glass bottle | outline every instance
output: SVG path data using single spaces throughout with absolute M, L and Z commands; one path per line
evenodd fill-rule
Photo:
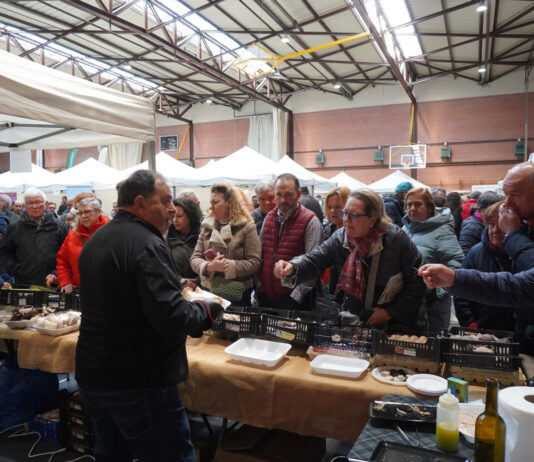
M 504 462 L 505 448 L 506 426 L 504 420 L 498 414 L 498 397 L 499 381 L 494 379 L 487 379 L 486 384 L 487 389 L 486 394 L 486 407 L 484 412 L 477 417 L 475 431 L 475 455 L 474 460 L 477 462 Z
M 436 444 L 438 448 L 444 451 L 454 452 L 458 450 L 459 430 L 459 399 L 452 395 L 449 388 L 447 393 L 440 396 L 437 408 L 436 427 Z

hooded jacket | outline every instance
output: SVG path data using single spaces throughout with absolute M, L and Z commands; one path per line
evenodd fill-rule
M 88 239 L 92 236 L 95 231 L 110 221 L 109 218 L 101 214 L 96 222 L 92 224 L 89 230 L 84 226 L 80 224 L 77 228 L 69 232 L 58 253 L 56 262 L 57 274 L 60 288 L 70 283 L 79 288 L 80 281 L 78 267 L 78 260 L 83 247 Z
M 368 255 L 363 261 L 363 269 L 367 280 L 373 254 L 380 253 L 380 258 L 376 280 L 372 306 L 383 307 L 392 318 L 388 323 L 388 331 L 393 332 L 418 332 L 417 321 L 418 314 L 425 292 L 425 285 L 416 270 L 422 263 L 422 258 L 416 247 L 405 233 L 396 225 L 390 223 L 385 234 L 372 247 Z M 333 265 L 343 266 L 350 253 L 347 243 L 345 229 L 341 228 L 333 233 L 331 237 L 309 253 L 294 258 L 290 261 L 296 266 L 296 285 L 322 275 L 325 269 Z M 390 302 L 378 304 L 379 300 L 390 279 L 397 274 L 402 275 L 402 287 Z M 365 289 L 362 301 L 346 294 L 343 304 L 345 309 L 357 313 L 365 304 Z
M 387 196 L 383 198 L 386 213 L 397 226 L 402 227 L 403 225 L 402 219 L 405 213 L 402 205 L 400 201 L 395 197 Z
M 460 247 L 454 231 L 454 220 L 448 208 L 438 210 L 439 214 L 429 218 L 424 221 L 412 221 L 406 214 L 403 219 L 404 225 L 403 229 L 413 241 L 422 255 L 424 264 L 431 263 L 440 263 L 452 268 L 460 268 L 464 257 L 462 250 Z
M 470 301 L 460 298 L 455 298 L 454 302 L 456 314 L 462 326 L 467 326 L 473 322 L 477 322 L 479 328 L 497 330 L 514 331 L 514 313 L 512 308 L 495 306 L 475 301 Z M 463 268 L 468 269 L 474 269 L 484 272 L 494 272 L 511 271 L 512 263 L 510 257 L 505 254 L 500 254 L 490 246 L 487 227 L 482 235 L 481 242 L 472 247 L 466 256 L 463 262 Z
M 207 274 L 205 270 L 208 263 L 204 256 L 205 250 L 212 249 L 222 255 L 227 259 L 230 268 L 224 273 L 214 273 L 217 274 L 224 274 L 225 279 L 241 281 L 246 289 L 253 288 L 253 277 L 261 267 L 261 245 L 254 222 L 247 216 L 236 217 L 231 220 L 229 227 L 222 226 L 220 222 L 211 216 L 205 219 L 202 224 L 202 228 L 197 243 L 190 260 L 192 270 L 199 275 L 203 286 L 209 288 L 214 274 Z
M 167 235 L 167 243 L 171 251 L 173 257 L 178 267 L 181 277 L 191 279 L 196 279 L 197 275 L 190 266 L 190 259 L 197 243 L 200 230 L 200 226 L 197 226 L 187 234 L 183 234 L 172 225 L 169 228 Z
M 8 273 L 14 277 L 17 284 L 29 284 L 44 285 L 46 276 L 55 271 L 57 254 L 69 230 L 66 224 L 55 218 L 49 211 L 45 211 L 42 220 L 38 223 L 31 219 L 24 210 L 19 220 L 9 226 L 6 233 L 0 240 L 0 264 Z

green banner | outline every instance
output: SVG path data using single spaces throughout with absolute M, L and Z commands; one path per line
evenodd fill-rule
M 76 155 L 77 157 L 78 148 L 71 148 L 68 155 L 66 167 L 67 169 L 72 167 L 75 165 Z

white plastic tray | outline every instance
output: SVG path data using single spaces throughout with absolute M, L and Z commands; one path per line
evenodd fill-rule
M 345 377 L 356 378 L 360 376 L 369 366 L 369 361 L 361 359 L 322 354 L 317 356 L 311 361 L 310 366 L 318 373 Z
M 76 325 L 64 327 L 65 328 L 53 329 L 41 328 L 37 327 L 33 327 L 33 330 L 45 335 L 55 336 L 59 336 L 67 334 L 78 330 L 80 325 L 76 323 Z
M 225 351 L 235 360 L 273 367 L 284 357 L 291 347 L 290 344 L 250 338 L 241 338 L 226 348 Z
M 473 424 L 472 428 L 462 425 L 462 415 L 468 414 L 472 416 L 476 419 L 485 409 L 485 405 L 481 403 L 459 403 L 460 413 L 460 426 L 459 428 L 460 432 L 468 442 L 473 444 L 475 437 L 474 432 L 475 428 Z
M 21 320 L 19 321 L 4 321 L 4 322 L 9 328 L 14 329 L 25 329 L 26 327 L 30 327 L 33 323 L 33 321 L 29 320 Z
M 409 377 L 406 382 L 407 386 L 411 391 L 430 396 L 439 396 L 447 392 L 447 380 L 436 375 L 430 374 L 416 374 Z

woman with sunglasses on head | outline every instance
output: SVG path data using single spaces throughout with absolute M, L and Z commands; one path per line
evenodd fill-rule
M 421 278 L 417 276 L 417 271 L 423 260 L 417 249 L 407 236 L 398 226 L 394 225 L 385 213 L 383 201 L 376 193 L 368 189 L 361 189 L 352 192 L 340 213 L 343 217 L 343 227 L 334 232 L 331 237 L 310 253 L 293 258 L 290 262 L 279 260 L 275 266 L 274 273 L 285 285 L 299 284 L 318 276 L 330 265 L 341 265 L 342 269 L 336 291 L 344 291 L 343 309 L 359 315 L 361 320 L 372 326 L 387 330 L 392 333 L 415 333 L 419 330 L 417 326 L 418 313 L 426 289 Z
M 97 198 L 92 195 L 82 199 L 75 204 L 79 221 L 79 225 L 70 231 L 64 241 L 57 255 L 56 269 L 59 286 L 62 292 L 71 293 L 81 284 L 79 280 L 78 261 L 83 246 L 95 231 L 111 220 L 102 214 L 100 202 Z

